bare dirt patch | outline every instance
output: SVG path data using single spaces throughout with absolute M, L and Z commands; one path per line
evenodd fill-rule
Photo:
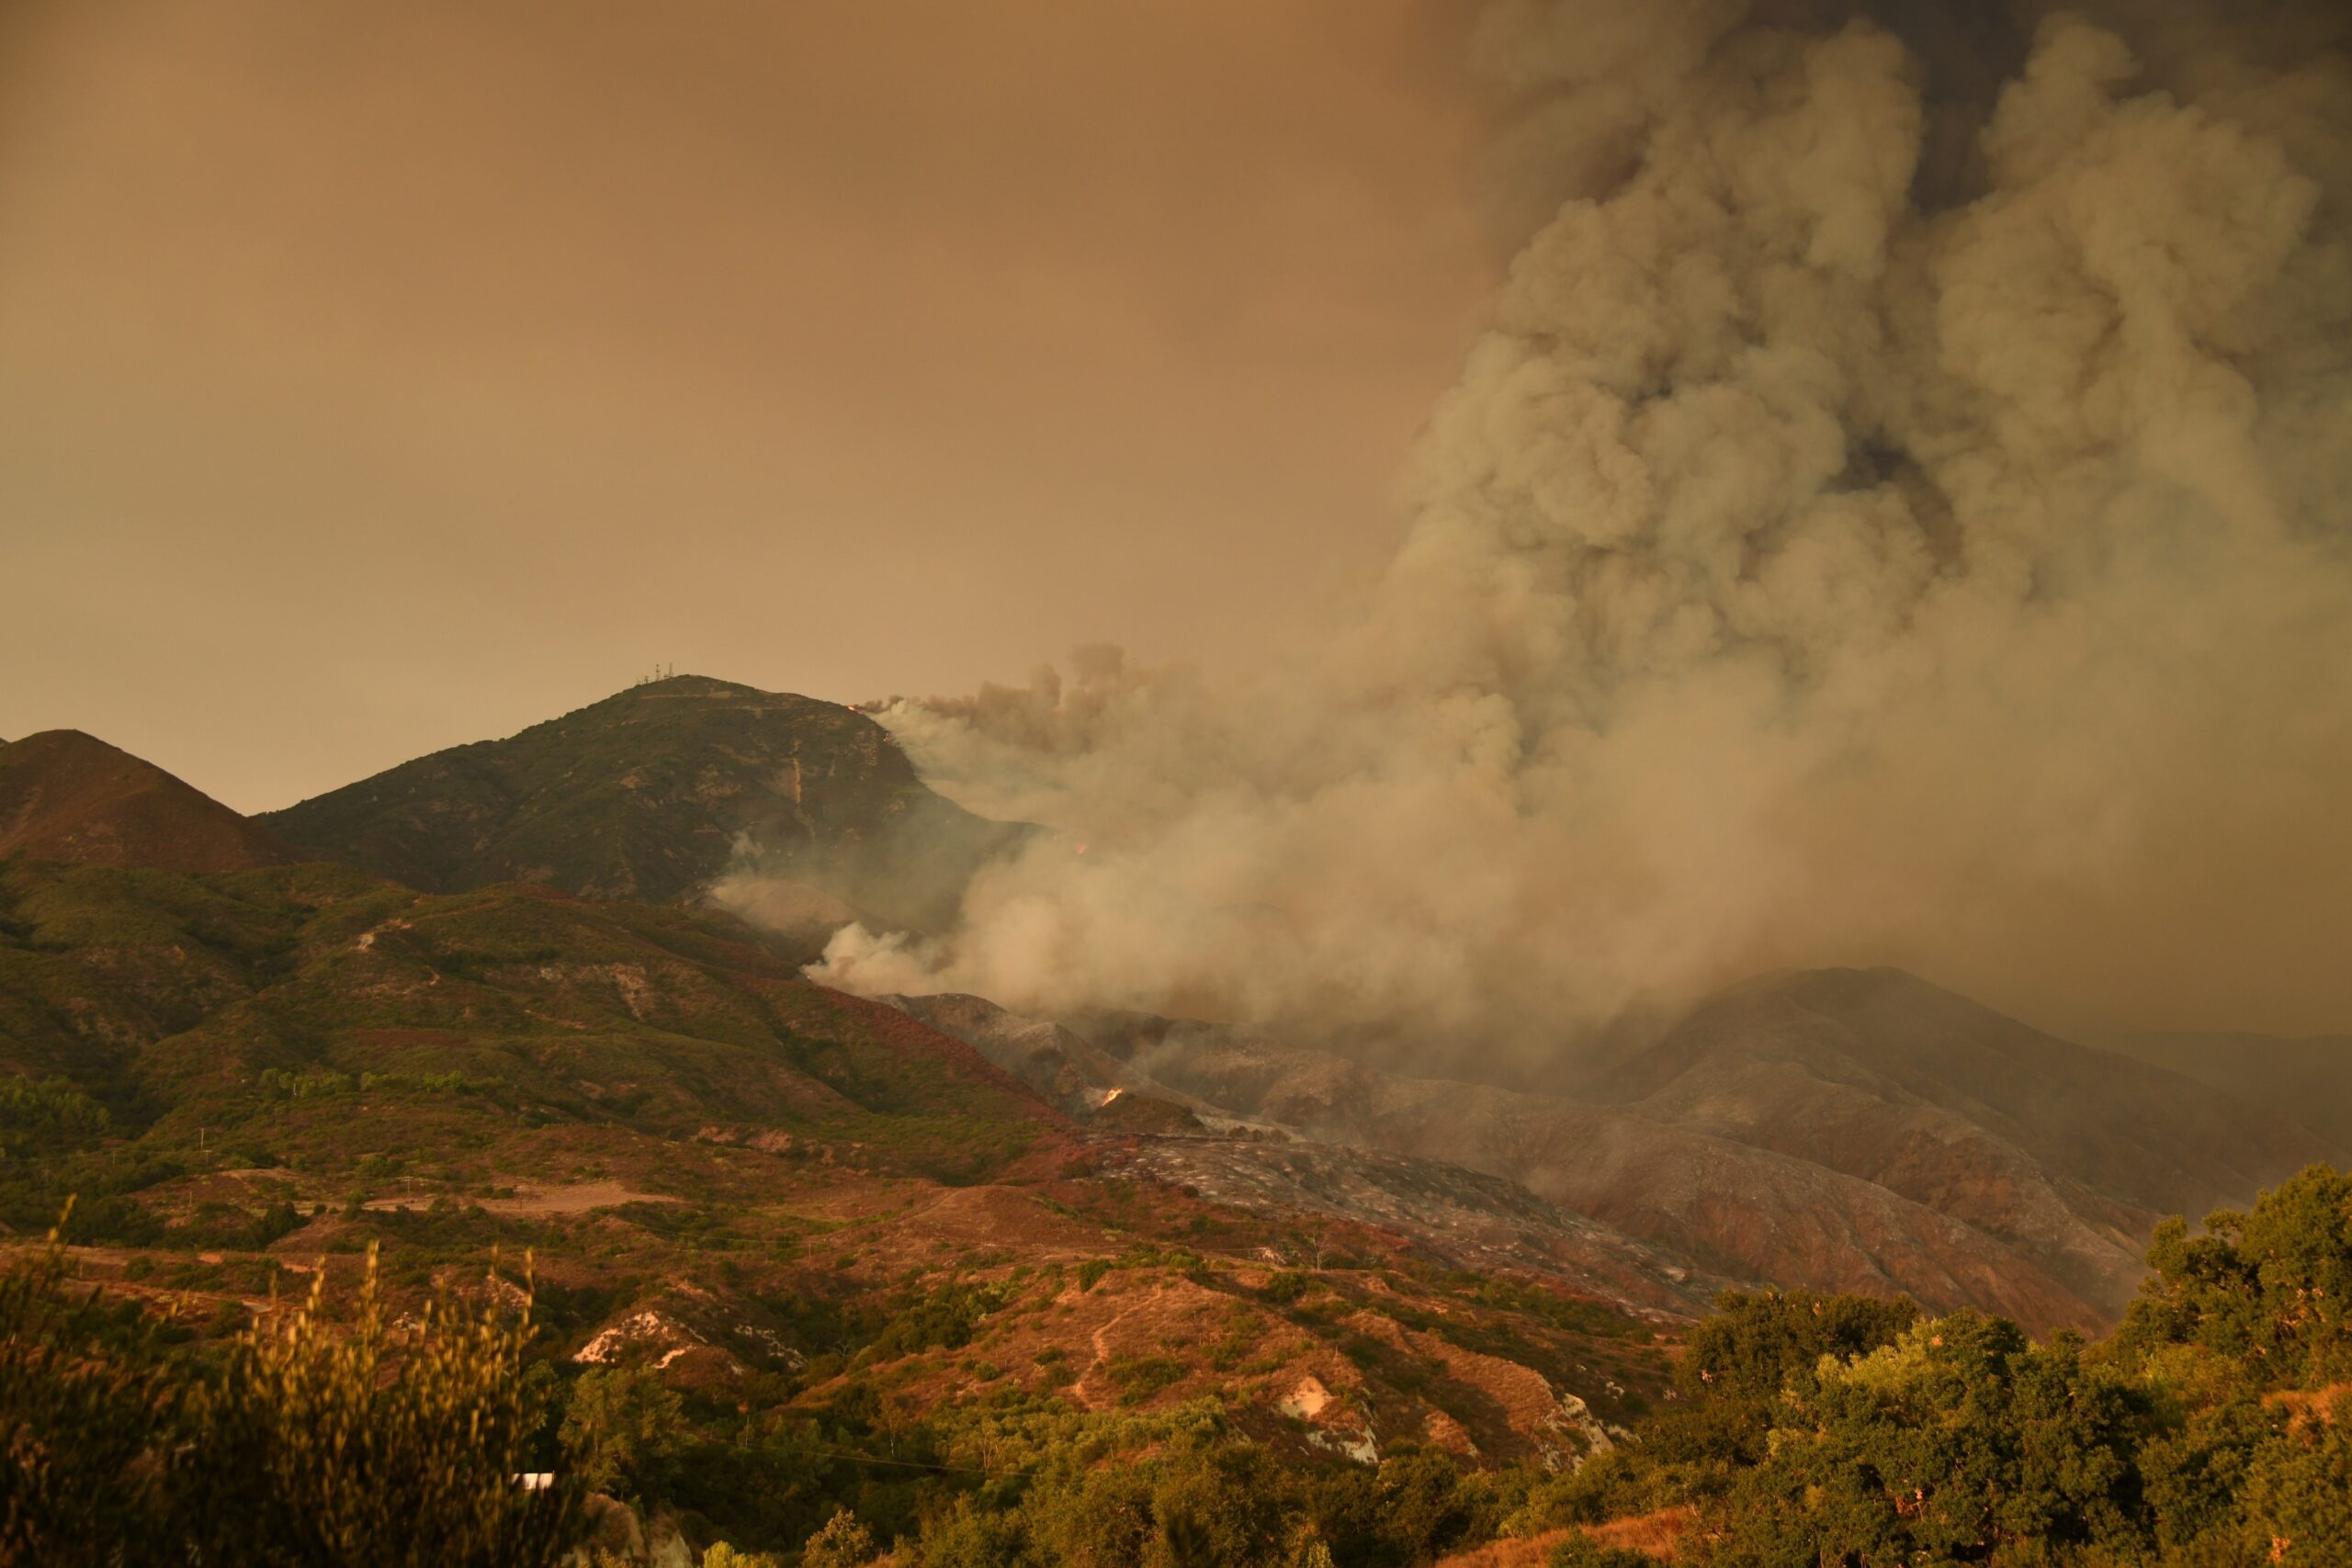
M 945 1241 L 953 1245 L 1012 1248 L 1030 1263 L 1064 1261 L 1097 1256 L 1114 1247 L 1116 1242 L 1091 1224 L 1054 1213 L 1028 1192 L 1001 1186 L 944 1189 L 927 1200 L 918 1198 L 907 1214 L 890 1226 L 915 1239 Z
M 636 1190 L 620 1181 L 608 1179 L 556 1186 L 518 1186 L 513 1197 L 466 1200 L 467 1206 L 478 1206 L 491 1214 L 532 1217 L 581 1214 L 598 1209 L 617 1207 L 632 1202 L 675 1203 L 681 1201 L 673 1197 Z M 413 1195 L 373 1199 L 365 1205 L 368 1210 L 388 1211 L 427 1206 Z

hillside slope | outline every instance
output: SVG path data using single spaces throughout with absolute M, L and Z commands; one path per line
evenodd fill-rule
M 1595 1230 L 1491 1178 L 1351 1151 L 1102 1130 L 1069 1119 L 969 1046 L 890 1007 L 816 987 L 740 920 L 712 910 L 592 901 L 526 886 L 430 896 L 332 863 L 204 876 L 21 862 L 0 866 L 0 1237 L 39 1235 L 74 1196 L 68 1234 L 80 1277 L 201 1325 L 234 1325 L 326 1271 L 345 1286 L 373 1244 L 404 1301 L 529 1256 L 551 1347 L 567 1367 L 647 1366 L 731 1434 L 744 1400 L 895 1455 L 910 1423 L 989 1418 L 1010 1397 L 1054 1421 L 1079 1411 L 1140 1415 L 1214 1395 L 1239 1429 L 1311 1459 L 1427 1440 L 1470 1459 L 1573 1459 L 1662 1392 L 1666 1361 L 1657 1331 L 1694 1309 L 1694 1292 L 1653 1260 L 1594 1245 Z M 699 1505 L 718 1517 L 746 1503 L 718 1485 Z
M 979 998 L 952 994 L 885 998 L 922 1021 L 964 1041 L 1048 1100 L 1098 1127 L 1121 1105 L 1141 1100 L 1188 1111 L 1228 1135 L 1162 1136 L 1145 1140 L 1128 1154 L 1128 1162 L 1181 1186 L 1240 1207 L 1375 1225 L 1486 1268 L 1531 1267 L 1560 1274 L 1629 1305 L 1701 1314 L 1719 1290 L 1749 1278 L 1713 1271 L 1670 1246 L 1640 1240 L 1548 1201 L 1515 1181 L 1498 1179 L 1473 1162 L 1396 1154 L 1367 1144 L 1296 1140 L 1286 1130 L 1232 1119 L 1230 1111 L 1102 1052 L 1066 1027 L 1018 1017 Z
M 1161 1080 L 1232 1111 L 1279 1122 L 1310 1137 L 1461 1164 L 1514 1180 L 1573 1213 L 1692 1258 L 1718 1276 L 1819 1290 L 1911 1295 L 1934 1307 L 1975 1305 L 2037 1325 L 2090 1326 L 2107 1312 L 2026 1251 L 1926 1204 L 1827 1167 L 1611 1107 L 1450 1080 L 1413 1079 L 1378 1071 L 1329 1054 L 1293 1049 L 1216 1026 L 1131 1019 L 1084 1021 L 1080 1032 Z
M 735 919 L 712 912 L 588 901 L 530 886 L 428 897 L 341 866 L 317 864 L 211 877 L 32 865 L 0 870 L 0 1068 L 58 1081 L 118 1111 L 118 1125 L 172 1134 L 201 1123 L 218 1138 L 262 1124 L 274 1158 L 301 1149 L 330 1165 L 362 1156 L 374 1145 L 426 1154 L 465 1122 L 609 1125 L 663 1138 L 730 1123 L 846 1136 L 876 1116 L 934 1123 L 940 1158 L 1019 1143 L 1061 1118 L 975 1051 L 888 1008 L 812 986 Z M 361 1126 L 335 1109 L 338 1096 L 370 1074 L 399 1082 L 443 1079 L 445 1089 L 387 1092 L 386 1117 Z
M 1274 1122 L 1316 1139 L 1458 1163 L 1517 1181 L 1566 1210 L 1689 1258 L 1715 1274 L 1823 1290 L 1911 1294 L 1934 1309 L 1973 1305 L 2043 1327 L 2110 1323 L 2141 1275 L 2140 1247 L 2158 1217 L 2249 1200 L 2257 1189 L 2337 1151 L 2297 1125 L 2166 1072 L 2050 1037 L 1906 975 L 1830 971 L 1765 978 L 1721 994 L 1577 1098 L 1402 1076 L 1224 1028 L 1124 1014 L 1070 1021 L 1072 1032 L 1126 1072 L 1229 1115 Z M 1007 1044 L 1035 1036 L 996 1026 Z
M 1184 1111 L 1224 1116 L 1223 1109 L 1171 1087 L 1103 1052 L 1066 1026 L 1016 1015 L 980 997 L 948 993 L 913 996 L 888 996 L 876 998 L 968 1043 L 1051 1102 L 1075 1116 L 1089 1117 L 1126 1098 L 1144 1097 Z
M 1709 999 L 1656 1045 L 1586 1091 L 1642 1116 L 1811 1162 L 1876 1184 L 2019 1247 L 2087 1299 L 2118 1311 L 2138 1270 L 2138 1245 L 2159 1217 L 2248 1201 L 2257 1190 L 2341 1151 L 2289 1121 L 2163 1069 L 2052 1037 L 1905 973 L 1885 969 L 1818 971 L 1762 977 Z
M 135 866 L 177 872 L 224 872 L 294 863 L 303 857 L 281 838 L 153 765 L 78 730 L 45 731 L 0 746 L 0 859 L 20 854 L 37 860 Z
M 860 916 L 887 926 L 932 931 L 951 923 L 972 872 L 1020 840 L 1026 829 L 978 818 L 927 789 L 888 733 L 865 716 L 840 705 L 694 675 L 645 683 L 509 738 L 445 750 L 261 818 L 302 848 L 432 893 L 512 882 L 537 884 L 587 897 L 653 902 L 694 900 L 738 860 L 812 889 L 820 923 Z

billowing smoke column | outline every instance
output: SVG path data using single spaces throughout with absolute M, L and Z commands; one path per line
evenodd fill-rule
M 868 990 L 971 989 L 1021 1009 L 1128 1005 L 1473 1051 L 1545 1045 L 1618 1011 L 1776 964 L 1893 961 L 2062 1024 L 2352 1026 L 2352 24 L 2335 5 L 1804 6 L 1717 0 L 1506 0 L 1477 28 L 1476 57 L 1524 107 L 1503 151 L 1504 206 L 1545 213 L 1410 463 L 1408 535 L 1370 601 L 1295 666 L 1234 688 L 1082 653 L 1072 680 L 895 706 L 889 720 L 943 787 L 972 806 L 1069 829 L 972 886 L 961 932 L 938 944 L 845 930 L 821 973 Z

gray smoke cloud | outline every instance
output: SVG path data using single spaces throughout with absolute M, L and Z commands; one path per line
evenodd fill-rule
M 972 990 L 1023 1010 L 1128 1006 L 1483 1051 L 1553 1045 L 1597 1021 L 1773 964 L 1896 962 L 2058 1024 L 2320 1029 L 2351 1022 L 2352 530 L 2352 61 L 2343 9 L 2319 5 L 1827 6 L 1740 0 L 1502 0 L 1475 28 L 1473 60 L 1517 106 L 1494 163 L 1498 213 L 1542 219 L 1408 465 L 1406 539 L 1382 580 L 1286 668 L 1225 682 L 1094 649 L 1021 687 L 892 705 L 886 717 L 939 787 L 977 809 L 1064 829 L 974 882 L 959 932 L 933 942 L 851 927 L 833 938 L 820 976 L 865 991 Z

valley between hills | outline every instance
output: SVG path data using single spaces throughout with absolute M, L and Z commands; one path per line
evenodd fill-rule
M 394 1295 L 420 1299 L 530 1259 L 543 1362 L 558 1379 L 628 1371 L 676 1412 L 686 1463 L 631 1482 L 646 1510 L 610 1528 L 794 1549 L 840 1506 L 904 1535 L 935 1502 L 927 1480 L 1013 1464 L 1066 1419 L 1184 1422 L 1212 1405 L 1228 1431 L 1309 1467 L 1434 1452 L 1466 1470 L 1569 1474 L 1675 1401 L 1687 1334 L 1725 1290 L 1850 1294 L 2097 1336 L 2126 1317 L 2164 1217 L 2245 1204 L 2316 1163 L 2344 1163 L 2352 1068 L 2306 1047 L 2244 1051 L 2241 1094 L 2197 1075 L 2177 1042 L 2127 1054 L 2060 1040 L 1905 973 L 1840 970 L 1767 975 L 1714 995 L 1632 1054 L 1535 1087 L 1411 1077 L 1343 1040 L 1281 1041 L 1231 1024 L 1126 1013 L 1035 1019 L 970 996 L 851 997 L 802 975 L 833 925 L 943 931 L 974 872 L 1041 830 L 980 819 L 930 790 L 885 728 L 855 710 L 693 676 L 644 684 L 508 739 L 454 749 L 251 820 L 92 736 L 53 731 L 0 746 L 0 1213 L 20 1254 L 59 1219 L 73 1276 L 205 1346 L 314 1285 L 347 1290 L 373 1249 Z M 756 924 L 705 902 L 714 879 L 746 863 L 798 892 Z M 746 1479 L 761 1447 L 800 1455 L 783 1478 Z

